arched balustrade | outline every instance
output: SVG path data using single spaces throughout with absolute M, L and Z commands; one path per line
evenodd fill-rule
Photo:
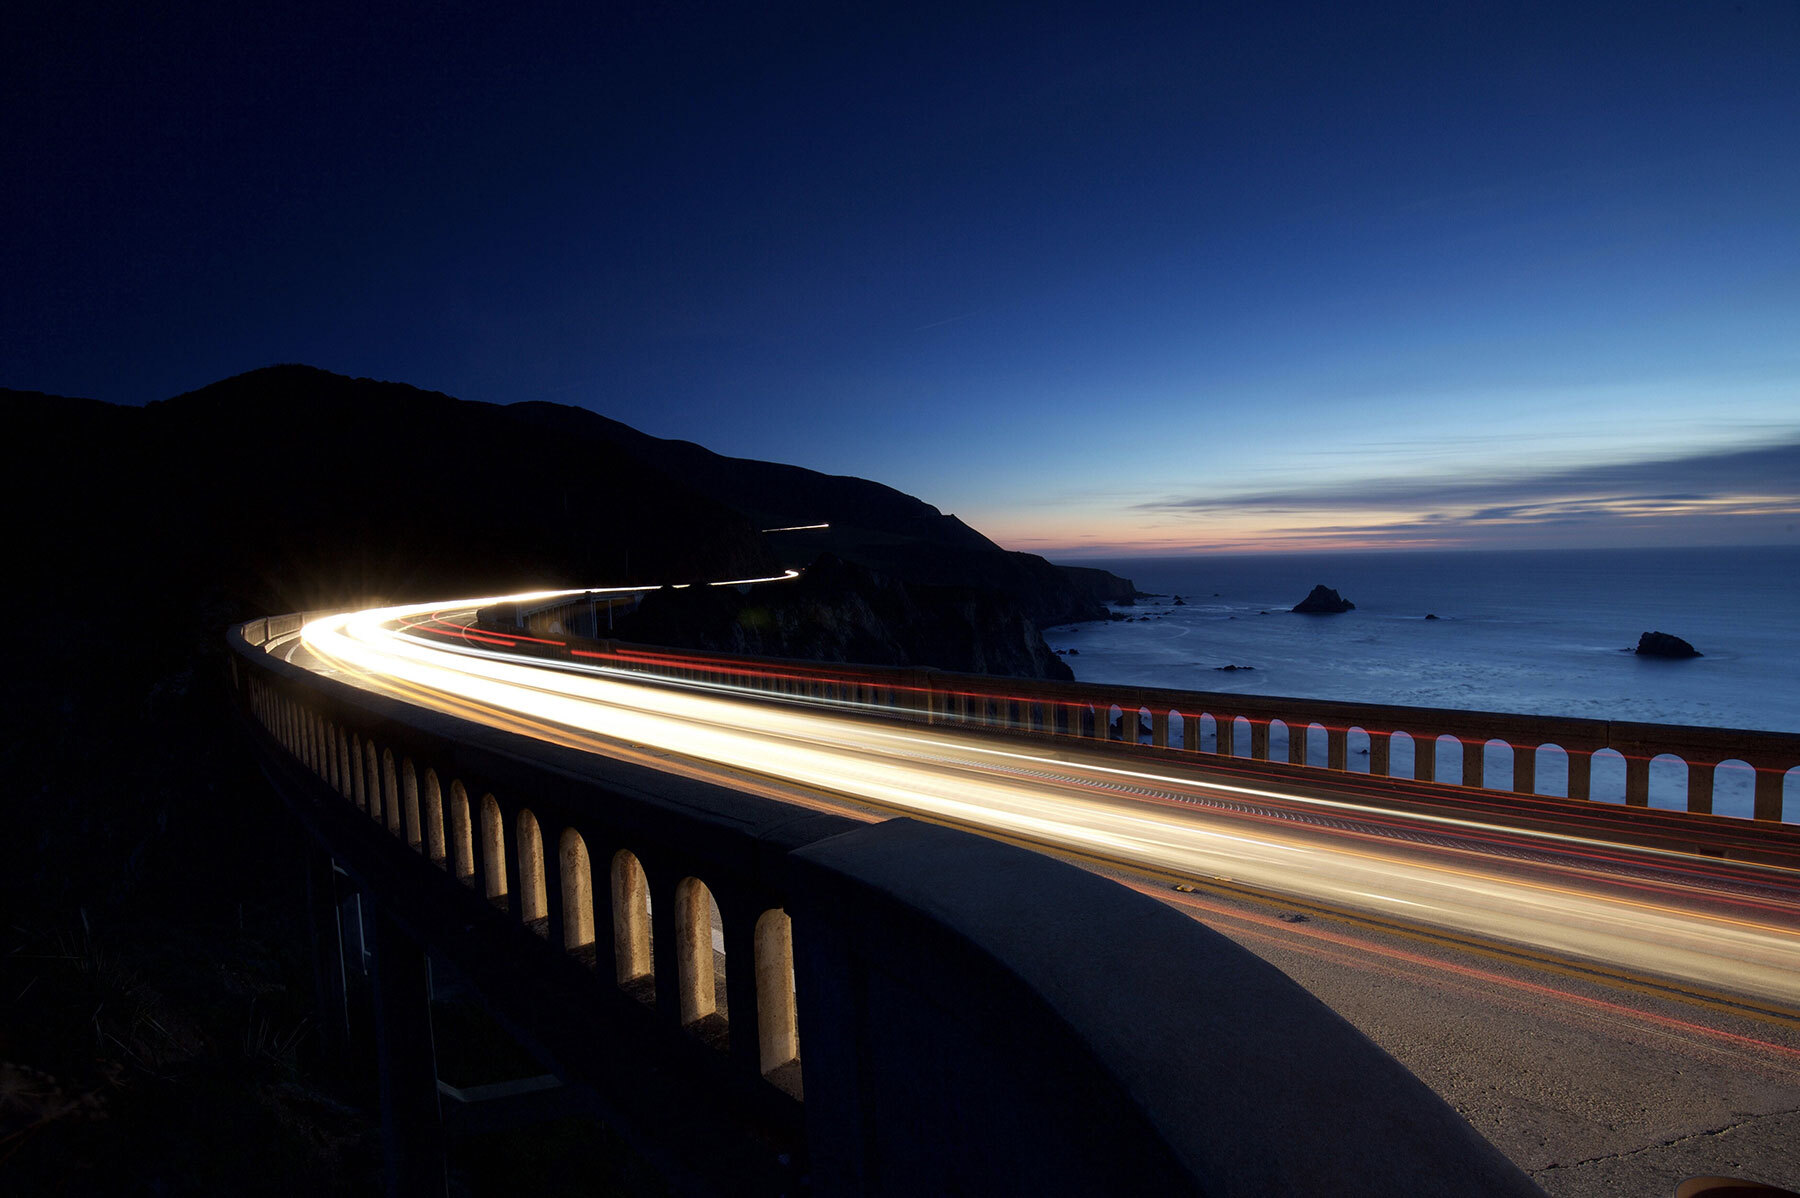
M 1518 736 L 1421 735 L 1409 729 L 1259 715 L 1165 707 L 1150 700 L 1077 703 L 1033 690 L 1030 696 L 847 680 L 813 681 L 751 673 L 744 676 L 756 689 L 778 694 L 835 694 L 840 702 L 922 723 L 954 722 L 1049 736 L 1065 735 L 1224 755 L 1529 794 L 1793 822 L 1793 770 L 1688 750 L 1658 749 L 1652 741 L 1615 748 L 1601 735 L 1573 750 L 1554 740 L 1522 741 Z M 418 778 L 409 783 L 399 758 L 360 731 L 338 726 L 306 705 L 251 679 L 249 684 L 257 717 L 291 753 L 407 844 L 432 853 L 432 820 Z M 433 857 L 448 861 L 451 835 Z M 1537 717 L 1503 717 L 1516 722 Z

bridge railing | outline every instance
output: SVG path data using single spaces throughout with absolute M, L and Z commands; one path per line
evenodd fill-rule
M 1091 683 L 1011 679 L 928 670 L 857 666 L 666 649 L 568 635 L 554 607 L 532 612 L 529 631 L 543 640 L 518 645 L 523 651 L 590 660 L 667 677 L 705 680 L 774 694 L 860 703 L 870 714 L 1109 743 L 1345 771 L 1366 754 L 1368 775 L 1580 800 L 1596 798 L 1595 776 L 1609 770 L 1624 806 L 1650 807 L 1653 775 L 1680 799 L 1657 796 L 1659 806 L 1714 815 L 1715 779 L 1748 780 L 1750 814 L 1759 822 L 1800 822 L 1800 733 L 1717 728 Z
M 1530 1182 L 1402 1067 L 1274 968 L 1164 904 L 1058 861 L 968 834 L 903 820 L 867 824 L 588 752 L 566 732 L 498 714 L 481 723 L 401 702 L 295 666 L 260 647 L 292 627 L 277 617 L 232 631 L 234 693 L 263 735 L 268 773 L 309 828 L 413 938 L 474 978 L 495 1011 L 561 1075 L 606 1095 L 626 1134 L 685 1191 L 864 1193 L 883 1192 L 1536 1193 Z

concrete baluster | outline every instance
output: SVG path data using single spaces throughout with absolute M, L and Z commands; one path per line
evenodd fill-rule
M 1687 810 L 1694 813 L 1711 814 L 1713 810 L 1714 778 L 1718 762 L 1689 760 L 1687 767 Z
M 1235 716 L 1223 714 L 1214 712 L 1216 738 L 1215 743 L 1215 753 L 1220 756 L 1229 757 L 1234 754 Z
M 1436 753 L 1437 747 L 1436 734 L 1422 733 L 1412 733 L 1414 748 L 1414 779 L 1422 781 L 1434 781 L 1436 777 Z
M 766 1075 L 798 1058 L 800 1051 L 795 993 L 795 975 L 791 923 L 785 909 L 775 908 L 763 912 L 755 921 L 755 986 L 757 993 L 756 1011 L 759 1048 L 758 1069 Z
M 1650 756 L 1641 750 L 1625 754 L 1625 801 L 1628 806 L 1641 807 L 1648 807 L 1649 772 Z
M 1480 788 L 1484 786 L 1486 749 L 1485 741 L 1469 738 L 1458 737 L 1462 747 L 1462 783 L 1465 787 Z
M 1331 725 L 1327 730 L 1328 768 L 1340 771 L 1347 770 L 1347 751 L 1348 729 Z
M 1592 751 L 1565 748 L 1568 764 L 1567 796 L 1572 799 L 1587 800 L 1590 796 Z
M 1533 744 L 1521 745 L 1513 742 L 1513 780 L 1512 789 L 1515 794 L 1533 794 L 1536 790 L 1536 768 L 1537 746 Z
M 1286 721 L 1288 732 L 1288 763 L 1295 765 L 1307 766 L 1309 759 L 1310 724 L 1302 720 L 1290 720 Z
M 1370 772 L 1372 776 L 1388 776 L 1391 770 L 1391 734 L 1384 732 L 1371 732 L 1369 734 L 1370 748 Z
M 1756 763 L 1753 797 L 1753 819 L 1760 821 L 1779 822 L 1782 818 L 1784 771 Z
M 509 866 L 505 849 L 506 834 L 505 819 L 492 795 L 486 795 L 475 817 L 474 851 L 479 892 L 502 911 L 510 908 L 508 897 L 516 883 L 516 869 Z
M 684 1027 L 716 1014 L 717 1002 L 710 892 L 700 879 L 689 876 L 680 882 L 675 891 L 676 937 L 674 941 L 679 987 L 680 1021 Z
M 1169 710 L 1165 707 L 1160 707 L 1152 711 L 1151 719 L 1152 733 L 1151 737 L 1153 746 L 1161 748 L 1169 748 L 1170 722 Z

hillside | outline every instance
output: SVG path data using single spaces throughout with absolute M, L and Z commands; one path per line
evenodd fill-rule
M 506 409 L 520 420 L 556 436 L 612 446 L 679 479 L 703 495 L 738 512 L 757 528 L 772 529 L 827 523 L 830 528 L 780 533 L 769 537 L 770 550 L 787 566 L 802 567 L 824 552 L 897 580 L 937 587 L 976 587 L 997 590 L 1013 598 L 1040 628 L 1062 622 L 1103 618 L 1106 612 L 1092 576 L 1106 573 L 1086 568 L 1081 579 L 1035 555 L 1004 550 L 954 516 L 884 484 L 860 478 L 830 475 L 796 466 L 725 456 L 688 441 L 660 439 L 583 409 L 544 403 L 523 403 Z M 1129 581 L 1106 576 L 1125 603 L 1134 593 Z

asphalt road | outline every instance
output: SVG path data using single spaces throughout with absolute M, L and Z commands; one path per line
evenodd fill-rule
M 1127 758 L 1071 740 L 1000 739 L 981 731 L 901 724 L 826 705 L 773 703 L 726 689 L 648 682 L 596 667 L 547 667 L 461 634 L 471 603 L 334 617 L 283 649 L 295 660 L 377 690 L 538 737 L 873 819 L 901 811 L 1029 844 L 1115 876 L 1187 911 L 1283 969 L 1410 1067 L 1554 1195 L 1668 1194 L 1684 1175 L 1717 1172 L 1800 1186 L 1800 873 L 1499 827 L 1491 819 L 1425 818 L 1364 803 L 1355 788 L 1296 787 L 1240 770 Z

